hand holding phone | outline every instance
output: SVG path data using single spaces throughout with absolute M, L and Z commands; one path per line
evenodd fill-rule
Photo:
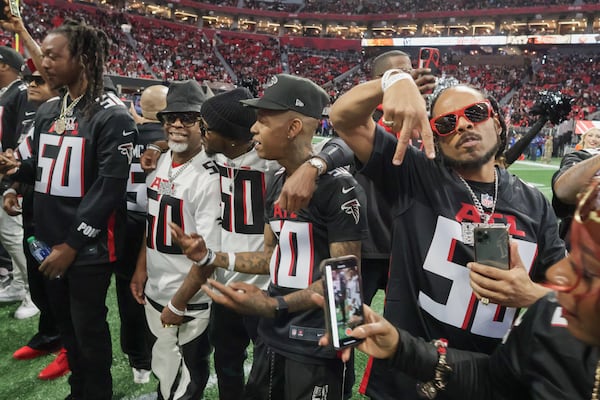
M 360 272 L 357 258 L 353 256 L 346 256 L 322 260 L 321 265 L 325 299 L 325 318 L 328 331 L 334 348 L 340 349 L 359 344 L 362 340 L 348 335 L 352 330 L 364 322 L 362 287 Z
M 419 50 L 418 68 L 429 68 L 431 71 L 431 75 L 439 76 L 440 60 L 440 53 L 439 49 L 435 48 L 424 47 Z
M 509 234 L 508 227 L 504 225 L 495 226 L 491 225 L 489 226 L 480 226 L 474 228 L 474 238 L 475 260 L 479 263 L 506 270 L 510 269 L 510 257 Z

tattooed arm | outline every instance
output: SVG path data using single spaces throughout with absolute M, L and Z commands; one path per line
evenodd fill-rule
M 257 315 L 274 319 L 278 302 L 276 298 L 268 296 L 265 292 L 253 285 L 241 282 L 236 282 L 226 286 L 218 282 L 209 279 L 212 289 L 204 284 L 203 289 L 215 302 L 231 308 L 240 313 L 245 314 Z M 288 312 L 296 312 L 317 307 L 311 298 L 311 294 L 315 292 L 323 294 L 322 281 L 319 279 L 311 284 L 308 288 L 296 291 L 285 296 L 284 299 L 288 305 Z M 360 258 L 361 241 L 351 241 L 349 242 L 338 242 L 330 244 L 330 256 L 335 257 L 353 254 Z M 236 270 L 238 270 L 238 260 L 236 257 Z M 219 290 L 220 294 L 217 294 L 213 289 Z

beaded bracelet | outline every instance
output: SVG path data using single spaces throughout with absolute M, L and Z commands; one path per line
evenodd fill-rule
M 453 371 L 452 367 L 446 363 L 446 359 L 448 343 L 447 339 L 440 338 L 432 342 L 436 348 L 438 355 L 438 362 L 435 368 L 433 380 L 423 383 L 417 384 L 417 391 L 420 397 L 428 399 L 433 399 L 437 396 L 438 392 L 443 390 L 446 388 L 447 382 Z

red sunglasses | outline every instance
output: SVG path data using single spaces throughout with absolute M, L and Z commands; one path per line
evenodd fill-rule
M 489 119 L 493 113 L 492 104 L 487 100 L 483 100 L 478 102 L 468 105 L 460 109 L 430 119 L 430 125 L 433 132 L 439 136 L 448 136 L 456 130 L 458 121 L 461 116 L 473 123 L 480 123 Z

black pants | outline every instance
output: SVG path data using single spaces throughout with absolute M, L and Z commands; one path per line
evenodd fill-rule
M 62 340 L 66 349 L 70 368 L 72 372 L 69 378 L 69 383 L 71 387 L 71 398 L 75 400 L 108 400 L 112 398 L 112 379 L 110 371 L 112 359 L 112 351 L 110 333 L 106 319 L 108 310 L 105 304 L 107 292 L 113 269 L 113 264 L 99 264 L 83 266 L 71 266 L 61 279 L 50 280 L 46 279 L 50 302 L 53 310 Z
M 299 362 L 285 357 L 275 352 L 259 341 L 255 349 L 252 371 L 246 389 L 244 400 L 341 400 L 347 398 L 345 393 L 346 366 L 338 359 L 320 360 L 315 364 Z
M 213 302 L 211 312 L 211 320 L 209 326 L 209 335 L 211 343 L 214 348 L 214 362 L 218 380 L 219 396 L 220 400 L 237 400 L 243 398 L 245 382 L 244 363 L 247 357 L 247 348 L 251 341 L 256 340 L 258 319 L 257 317 L 240 315 L 231 309 Z
M 50 303 L 47 286 L 53 283 L 47 280 L 38 269 L 39 265 L 28 250 L 28 245 L 25 239 L 32 235 L 32 231 L 25 230 L 24 239 L 24 249 L 27 265 L 27 272 L 30 290 L 31 299 L 40 311 L 38 326 L 38 331 L 30 340 L 27 345 L 34 349 L 46 351 L 58 351 L 62 346 L 62 344 L 54 315 Z
M 145 215 L 128 213 L 127 226 L 127 234 L 128 244 L 125 248 L 123 256 L 115 267 L 115 282 L 120 321 L 120 342 L 123 353 L 127 354 L 130 366 L 139 369 L 151 370 L 151 356 L 152 346 L 154 341 L 147 324 L 144 307 L 135 300 L 130 289 L 130 283 L 136 264 L 140 248 L 143 240 L 146 221 Z

